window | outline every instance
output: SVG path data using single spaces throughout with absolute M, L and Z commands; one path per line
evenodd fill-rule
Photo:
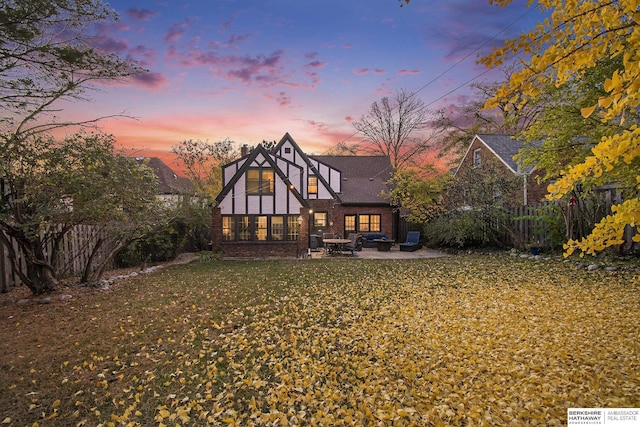
M 375 232 L 380 232 L 381 230 L 381 215 L 370 215 L 370 231 Z
M 240 241 L 247 241 L 251 240 L 250 221 L 250 216 L 240 216 L 238 219 L 238 236 Z
M 284 150 L 285 154 L 290 154 L 291 152 L 291 147 L 285 147 Z
M 232 216 L 222 216 L 222 241 L 231 241 L 235 240 L 235 218 Z
M 370 216 L 368 215 L 359 215 L 358 221 L 359 223 L 359 230 L 360 232 L 364 232 L 373 231 L 371 230 L 370 229 Z
M 246 188 L 247 194 L 273 194 L 274 188 L 274 171 L 270 168 L 251 168 L 247 171 L 246 178 Z
M 298 216 L 296 215 L 291 215 L 287 217 L 287 240 L 293 241 L 298 239 L 300 226 L 298 222 Z
M 345 215 L 345 234 L 356 232 L 381 232 L 381 214 L 360 214 L 358 215 Z
M 322 227 L 326 227 L 327 225 L 327 213 L 325 212 L 314 212 L 313 216 L 314 226 L 316 228 Z
M 268 220 L 267 216 L 259 216 L 257 217 L 256 218 L 256 233 L 255 231 L 256 240 L 262 241 L 266 241 L 267 239 L 268 224 Z
M 299 227 L 298 219 L 299 215 L 294 215 L 284 216 L 280 215 L 270 216 L 265 215 L 249 216 L 229 216 L 222 216 L 222 241 L 296 241 L 299 236 Z
M 260 190 L 260 169 L 252 168 L 247 171 L 246 180 L 246 190 L 248 194 L 259 194 Z
M 317 176 L 312 175 L 308 175 L 308 185 L 307 190 L 308 194 L 317 194 L 318 192 L 318 180 Z
M 271 240 L 284 240 L 284 220 L 282 216 L 272 216 L 271 219 Z
M 473 150 L 473 167 L 480 167 L 481 165 L 481 150 L 480 148 Z
M 356 226 L 356 216 L 354 215 L 346 215 L 345 218 L 345 232 L 348 236 L 349 233 L 355 233 L 357 229 Z

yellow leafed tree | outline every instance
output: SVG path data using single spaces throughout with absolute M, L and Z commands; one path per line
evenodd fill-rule
M 524 102 L 537 96 L 540 88 L 551 82 L 559 86 L 572 79 L 579 79 L 602 58 L 622 57 L 621 66 L 600 83 L 607 93 L 594 105 L 580 107 L 584 118 L 595 115 L 604 122 L 617 126 L 619 131 L 600 140 L 583 162 L 565 170 L 555 184 L 549 186 L 549 199 L 560 199 L 582 182 L 616 183 L 630 194 L 623 203 L 613 206 L 611 214 L 598 223 L 590 235 L 580 241 L 570 240 L 565 245 L 565 257 L 578 250 L 582 253 L 594 254 L 608 247 L 622 243 L 625 226 L 636 226 L 640 224 L 640 125 L 627 122 L 640 107 L 640 0 L 530 0 L 527 7 L 539 7 L 548 17 L 533 30 L 508 41 L 480 61 L 488 67 L 498 66 L 511 56 L 523 54 L 528 58 L 521 71 L 512 75 L 486 104 L 484 108 L 494 108 L 500 101 L 520 94 Z M 512 0 L 489 0 L 494 4 L 504 6 Z M 634 242 L 640 242 L 640 233 L 637 227 Z

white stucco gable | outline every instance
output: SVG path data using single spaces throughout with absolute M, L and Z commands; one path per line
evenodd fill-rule
M 216 199 L 223 215 L 285 215 L 298 214 L 305 203 L 294 182 L 290 180 L 288 176 L 299 176 L 303 173 L 302 168 L 284 159 L 278 159 L 259 145 L 253 152 L 235 162 L 228 164 L 223 168 L 224 188 Z

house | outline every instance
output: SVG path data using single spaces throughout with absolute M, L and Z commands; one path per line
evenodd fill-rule
M 542 171 L 529 167 L 523 168 L 513 158 L 523 146 L 522 142 L 515 139 L 511 135 L 499 134 L 476 134 L 472 140 L 458 166 L 455 170 L 454 176 L 459 176 L 470 169 L 481 168 L 485 165 L 491 164 L 500 173 L 521 177 L 522 181 L 521 189 L 511 196 L 516 198 L 519 203 L 526 205 L 542 200 L 547 193 L 547 182 L 538 183 L 538 177 L 545 175 Z
M 291 136 L 287 132 L 273 149 L 267 150 L 259 144 L 250 154 L 245 148 L 240 159 L 223 166 L 223 189 L 217 197 L 213 213 L 212 246 L 214 250 L 222 250 L 229 256 L 297 256 L 307 251 L 311 242 L 310 236 L 329 233 L 343 237 L 355 232 L 381 232 L 394 239 L 398 218 L 388 200 L 380 194 L 384 191 L 388 191 L 387 182 L 392 176 L 392 166 L 388 156 L 321 156 L 305 154 Z
M 193 193 L 194 187 L 193 183 L 189 179 L 178 176 L 175 172 L 158 157 L 148 157 L 138 156 L 135 161 L 146 163 L 144 164 L 152 169 L 157 177 L 158 189 L 157 197 L 162 201 L 165 206 L 173 205 L 178 202 L 183 195 Z

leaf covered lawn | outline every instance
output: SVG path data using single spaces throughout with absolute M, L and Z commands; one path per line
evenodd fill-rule
M 9 425 L 116 425 L 309 425 L 313 426 L 444 425 L 565 425 L 567 407 L 640 407 L 639 291 L 636 271 L 583 271 L 562 262 L 521 260 L 501 255 L 403 261 L 353 260 L 215 262 L 176 267 L 124 282 L 110 291 L 49 305 L 1 307 L 1 341 L 8 344 L 0 355 L 0 422 Z

